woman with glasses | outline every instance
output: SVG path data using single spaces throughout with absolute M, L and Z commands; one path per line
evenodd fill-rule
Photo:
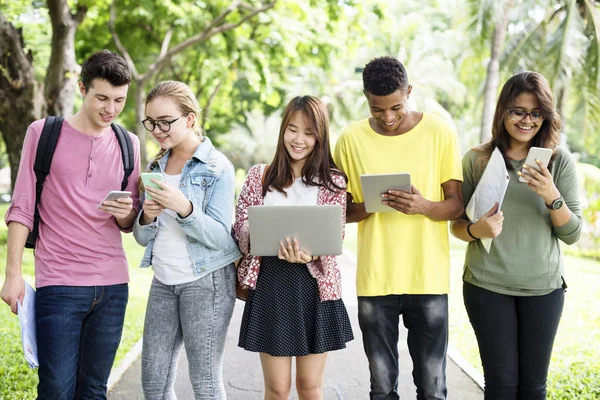
M 452 234 L 468 243 L 463 278 L 463 292 L 466 309 L 477 338 L 485 377 L 485 399 L 523 399 L 534 400 L 546 398 L 546 382 L 553 344 L 563 308 L 566 284 L 559 240 L 567 244 L 573 244 L 578 240 L 582 227 L 575 163 L 570 153 L 564 148 L 559 147 L 561 119 L 554 107 L 552 92 L 546 80 L 539 73 L 526 71 L 513 76 L 504 84 L 498 100 L 493 123 L 491 141 L 469 151 L 463 158 L 463 196 L 465 207 L 469 202 L 492 153 L 497 147 L 503 155 L 510 177 L 501 210 L 496 206 L 473 224 L 465 218 L 452 223 Z M 536 159 L 540 172 L 524 163 L 530 147 L 549 148 L 554 152 L 548 167 Z M 481 242 L 480 238 L 494 238 L 488 255 Z M 519 177 L 524 178 L 525 183 L 519 181 Z
M 189 364 L 190 378 L 196 399 L 222 399 L 226 398 L 222 378 L 223 355 L 226 335 L 235 303 L 235 272 L 234 263 L 241 255 L 230 233 L 234 202 L 235 180 L 234 168 L 224 155 L 216 150 L 209 139 L 203 135 L 199 123 L 200 110 L 197 101 L 189 87 L 181 82 L 166 81 L 160 83 L 149 92 L 146 101 L 146 118 L 142 123 L 160 145 L 161 149 L 146 171 L 161 173 L 164 181 L 152 180 L 161 188 L 145 187 L 146 195 L 151 194 L 152 200 L 143 195 L 143 207 L 133 227 L 134 236 L 139 244 L 146 247 L 141 267 L 153 266 L 154 275 L 147 306 L 143 337 L 142 364 L 142 385 L 146 399 L 175 399 L 174 384 L 179 355 L 184 343 Z

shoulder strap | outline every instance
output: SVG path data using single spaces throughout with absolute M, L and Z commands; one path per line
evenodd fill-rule
M 26 248 L 34 248 L 38 237 L 39 223 L 40 218 L 38 208 L 44 183 L 49 172 L 64 118 L 60 116 L 48 116 L 45 121 L 37 147 L 34 165 L 34 172 L 36 176 L 36 196 L 33 228 L 28 237 L 26 243 Z
M 50 170 L 52 160 L 64 118 L 59 116 L 49 116 L 46 119 L 38 144 L 34 166 L 34 170 L 37 180 L 37 185 L 43 185 L 44 181 Z
M 125 190 L 128 184 L 128 180 L 134 168 L 134 152 L 132 143 L 130 137 L 128 133 L 124 128 L 117 124 L 113 123 L 111 126 L 118 140 L 121 151 L 124 170 L 124 175 L 123 180 L 121 184 L 121 191 Z

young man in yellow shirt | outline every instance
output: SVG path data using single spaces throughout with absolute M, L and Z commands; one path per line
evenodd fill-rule
M 335 149 L 335 162 L 348 176 L 348 197 L 347 222 L 358 222 L 357 286 L 359 321 L 371 376 L 371 399 L 398 399 L 398 339 L 400 314 L 408 331 L 408 348 L 413 361 L 413 376 L 417 391 L 417 399 L 447 399 L 445 372 L 448 331 L 449 250 L 447 221 L 459 218 L 464 214 L 461 190 L 462 172 L 456 133 L 438 116 L 409 109 L 407 102 L 412 90 L 403 65 L 393 57 L 380 57 L 368 62 L 363 71 L 364 93 L 368 101 L 371 117 L 353 123 L 344 129 Z M 392 190 L 382 196 L 382 201 L 392 208 L 391 212 L 370 214 L 366 212 L 360 178 L 364 174 L 385 174 L 407 172 L 411 174 L 412 194 Z

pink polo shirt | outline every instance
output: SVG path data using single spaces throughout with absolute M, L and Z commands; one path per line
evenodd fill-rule
M 98 137 L 86 135 L 76 130 L 65 119 L 57 144 L 50 171 L 44 184 L 39 208 L 40 216 L 39 235 L 35 252 L 35 266 L 36 288 L 52 285 L 79 286 L 98 286 L 125 283 L 129 281 L 128 265 L 122 244 L 120 230 L 113 216 L 96 208 L 110 190 L 120 190 L 123 177 L 123 165 L 118 141 L 110 126 Z M 36 178 L 33 169 L 38 143 L 44 123 L 43 119 L 31 124 L 25 137 L 12 203 L 5 216 L 6 224 L 14 220 L 32 229 L 35 203 L 35 186 Z M 139 210 L 139 196 L 137 185 L 140 172 L 139 163 L 139 138 L 130 133 L 134 149 L 135 168 L 129 178 L 127 190 L 132 192 L 133 207 Z

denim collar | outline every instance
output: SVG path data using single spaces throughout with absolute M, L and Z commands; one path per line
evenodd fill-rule
M 205 164 L 209 163 L 214 146 L 209 138 L 203 135 L 203 140 L 197 148 L 194 153 L 192 157 Z M 167 162 L 171 151 L 170 148 L 163 157 L 158 161 L 161 171 L 164 171 Z

